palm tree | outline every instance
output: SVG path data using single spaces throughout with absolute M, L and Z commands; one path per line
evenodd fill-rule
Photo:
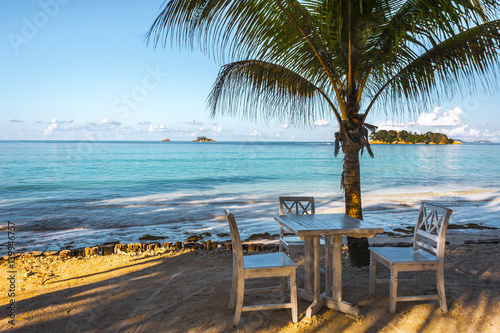
M 166 46 L 170 42 L 178 46 L 201 50 L 223 64 L 208 99 L 208 107 L 212 115 L 235 115 L 254 120 L 271 118 L 309 125 L 316 119 L 323 117 L 335 118 L 339 126 L 336 137 L 335 156 L 342 148 L 344 161 L 341 183 L 345 197 L 345 210 L 348 215 L 362 219 L 362 212 L 359 155 L 365 149 L 372 155 L 368 141 L 368 131 L 375 128 L 364 121 L 372 110 L 393 114 L 409 114 L 430 106 L 438 101 L 460 93 L 472 93 L 480 85 L 488 87 L 495 83 L 499 63 L 500 29 L 498 6 L 494 0 L 220 0 L 168 0 L 146 36 L 147 41 L 157 46 Z M 352 264 L 356 266 L 368 265 L 367 239 L 348 239 Z

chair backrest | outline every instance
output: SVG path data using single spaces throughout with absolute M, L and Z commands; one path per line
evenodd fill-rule
M 236 265 L 239 274 L 242 274 L 243 270 L 243 253 L 241 240 L 237 225 L 234 216 L 230 211 L 226 209 L 225 213 L 228 219 L 230 230 L 232 245 L 233 260 L 233 264 Z
M 414 237 L 413 246 L 415 250 L 420 249 L 424 250 L 436 256 L 441 261 L 444 257 L 444 253 L 446 234 L 449 218 L 453 210 L 433 205 L 425 202 L 422 202 L 416 226 L 414 232 Z
M 314 197 L 299 197 L 279 196 L 279 215 L 287 215 L 291 214 L 295 215 L 310 214 L 315 214 L 315 210 Z

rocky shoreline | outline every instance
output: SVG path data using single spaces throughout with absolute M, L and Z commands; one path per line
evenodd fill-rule
M 230 241 L 191 241 L 192 236 L 185 241 L 167 242 L 132 243 L 126 244 L 117 243 L 100 245 L 76 249 L 65 249 L 58 251 L 32 251 L 21 253 L 10 254 L 0 257 L 0 261 L 11 261 L 20 258 L 53 257 L 53 256 L 66 257 L 89 257 L 98 255 L 105 256 L 115 254 L 125 254 L 138 255 L 147 252 L 153 253 L 158 252 L 188 250 L 202 250 L 211 251 L 219 249 L 228 251 L 232 251 L 232 245 Z M 279 249 L 277 238 L 267 242 L 262 242 L 264 239 L 252 236 L 247 239 L 248 242 L 242 244 L 243 250 L 250 252 L 275 251 Z M 373 247 L 382 247 L 386 246 L 395 247 L 411 247 L 413 242 L 407 240 L 395 242 L 393 237 L 389 238 L 385 238 L 385 242 L 374 242 L 369 245 Z M 486 244 L 500 244 L 500 236 L 494 238 L 472 239 L 463 239 L 463 245 Z M 450 245 L 449 240 L 445 244 Z

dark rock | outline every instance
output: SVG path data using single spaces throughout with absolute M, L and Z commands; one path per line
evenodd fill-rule
M 166 249 L 168 249 L 172 248 L 173 244 L 172 242 L 164 242 L 163 244 L 162 242 L 162 247 Z
M 83 257 L 85 254 L 85 249 L 74 249 L 70 250 L 71 252 L 71 256 L 74 257 Z
M 101 246 L 101 255 L 110 255 L 114 253 L 114 250 L 115 246 L 113 245 L 105 245 Z
M 413 234 L 414 232 L 414 227 L 405 227 L 407 228 L 402 229 L 404 228 L 397 228 L 393 229 L 393 231 L 405 234 Z
M 196 250 L 200 248 L 200 244 L 195 242 L 185 242 L 183 246 L 185 248 L 194 249 Z
M 39 257 L 43 255 L 43 253 L 39 251 L 30 251 L 32 252 L 27 252 L 22 255 L 25 258 L 30 258 Z
M 103 243 L 103 245 L 113 245 L 113 246 L 120 243 L 119 241 L 111 241 Z
M 499 244 L 500 242 L 500 238 L 496 238 L 492 239 L 489 239 L 485 240 L 492 244 Z
M 117 252 L 118 250 L 123 252 L 127 252 L 127 244 L 116 244 L 114 247 L 114 252 Z
M 142 235 L 144 236 L 139 237 L 139 240 L 153 241 L 158 240 L 164 239 L 168 237 L 164 236 L 156 236 L 148 234 Z
M 195 235 L 188 237 L 186 240 L 186 242 L 190 243 L 194 242 L 198 242 L 199 240 L 203 239 L 203 237 L 199 235 Z
M 62 257 L 70 257 L 71 255 L 71 250 L 63 250 L 59 252 L 59 256 Z
M 149 251 L 154 251 L 158 250 L 161 246 L 159 242 L 152 242 L 154 243 L 147 244 L 146 249 Z
M 84 255 L 87 257 L 94 256 L 98 254 L 99 254 L 99 247 L 95 246 L 96 247 L 88 247 L 84 249 Z
M 267 232 L 264 233 L 254 234 L 249 237 L 244 241 L 246 242 L 255 240 L 266 239 L 274 239 L 280 236 L 278 235 L 280 234 L 274 234 L 272 235 Z
M 127 244 L 127 251 L 125 252 L 131 253 L 135 253 L 143 251 L 143 244 L 141 243 L 133 243 L 131 244 Z

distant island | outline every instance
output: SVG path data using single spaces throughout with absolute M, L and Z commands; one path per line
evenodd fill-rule
M 477 141 L 473 141 L 470 143 L 477 143 L 486 144 L 490 144 L 493 142 L 486 140 L 481 140 Z
M 199 136 L 196 140 L 192 140 L 192 142 L 215 142 L 215 140 L 207 138 L 208 137 L 203 136 Z
M 161 142 L 170 142 L 170 139 L 162 139 Z
M 400 131 L 389 130 L 389 131 L 384 130 L 380 130 L 371 134 L 369 138 L 370 138 L 370 143 L 375 144 L 460 144 L 462 143 L 449 138 L 444 134 L 438 133 L 428 132 L 424 134 L 416 133 L 412 133 L 404 130 Z

